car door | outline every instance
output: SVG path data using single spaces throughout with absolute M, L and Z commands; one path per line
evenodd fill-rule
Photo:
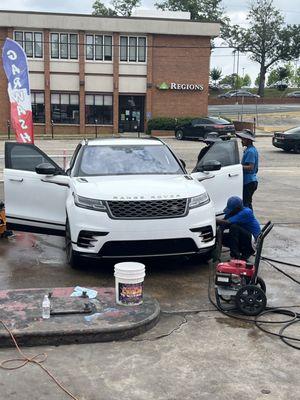
M 42 233 L 61 235 L 65 234 L 66 212 L 66 198 L 68 191 L 70 177 L 65 175 L 64 171 L 51 159 L 37 147 L 31 144 L 15 143 L 10 143 L 6 142 L 5 149 L 4 188 L 6 213 L 8 226 L 12 229 Z M 35 168 L 42 163 L 47 163 L 56 168 L 58 174 L 52 175 L 45 175 L 36 173 Z
M 204 134 L 203 125 L 203 119 L 199 119 L 199 118 L 197 119 L 193 119 L 191 122 L 191 128 L 189 136 L 191 138 L 202 138 Z
M 242 197 L 243 183 L 243 176 L 242 165 L 240 164 L 238 146 L 237 142 L 234 138 L 229 140 L 219 141 L 212 145 L 204 156 L 199 162 L 196 167 L 196 171 L 191 174 L 193 178 L 198 180 L 203 184 L 210 196 L 214 204 L 216 215 L 221 215 L 226 205 L 228 198 L 232 196 L 237 196 Z M 202 169 L 205 162 L 213 160 L 219 161 L 221 164 L 221 169 L 216 171 L 208 172 L 196 172 Z

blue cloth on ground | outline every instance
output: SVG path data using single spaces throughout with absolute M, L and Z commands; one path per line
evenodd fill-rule
M 85 291 L 87 295 L 90 299 L 96 298 L 98 293 L 96 290 L 90 289 L 83 287 L 77 286 L 74 288 L 74 292 L 71 295 L 71 297 L 78 297 L 82 296 L 82 292 Z

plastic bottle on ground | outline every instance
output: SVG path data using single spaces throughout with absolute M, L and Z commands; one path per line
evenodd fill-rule
M 50 301 L 48 295 L 45 295 L 42 304 L 42 318 L 45 319 L 49 319 L 50 317 Z

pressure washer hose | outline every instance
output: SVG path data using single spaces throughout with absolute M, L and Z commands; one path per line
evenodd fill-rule
M 214 282 L 215 266 L 213 262 L 210 261 L 209 270 L 208 297 L 212 305 L 223 314 L 231 318 L 254 324 L 263 332 L 280 338 L 287 345 L 295 349 L 300 350 L 300 347 L 288 341 L 300 342 L 300 337 L 288 336 L 283 333 L 290 327 L 300 322 L 300 314 L 287 308 L 281 307 L 265 307 L 267 309 L 254 318 L 243 317 L 238 314 L 236 308 L 232 307 L 228 309 L 224 309 L 216 302 L 211 297 L 212 282 Z M 300 268 L 300 265 L 290 263 L 265 257 L 261 257 L 261 259 L 281 273 L 299 285 L 300 282 L 273 264 L 273 262 L 291 267 Z M 260 317 L 265 316 L 269 314 L 287 315 L 291 318 L 282 321 L 266 320 Z M 284 324 L 277 333 L 271 331 L 264 326 L 268 324 L 271 325 L 280 324 L 280 325 Z M 288 308 L 296 307 L 300 307 L 300 306 L 291 306 Z

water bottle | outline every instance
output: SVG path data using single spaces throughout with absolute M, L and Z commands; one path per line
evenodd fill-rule
M 49 319 L 50 317 L 50 301 L 48 295 L 45 295 L 42 304 L 42 318 L 45 319 Z

